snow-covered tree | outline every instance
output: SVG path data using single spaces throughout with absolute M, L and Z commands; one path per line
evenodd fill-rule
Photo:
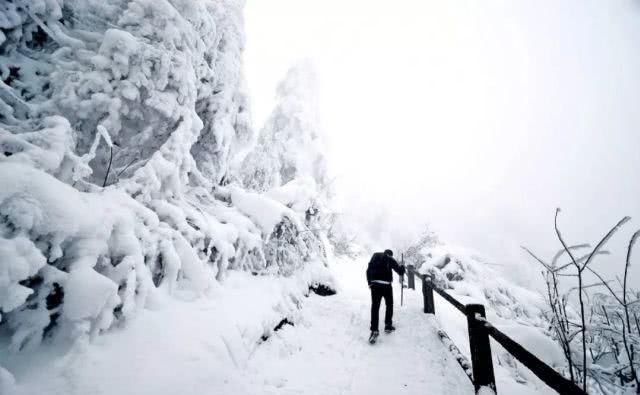
M 301 267 L 324 262 L 315 239 L 307 236 L 304 214 L 275 198 L 247 191 L 239 185 L 229 185 L 229 180 L 241 178 L 232 165 L 248 147 L 253 137 L 240 57 L 244 46 L 242 0 L 12 0 L 0 4 L 0 246 L 0 330 L 11 335 L 14 350 L 37 345 L 47 334 L 94 335 L 135 314 L 158 292 L 188 292 L 198 296 L 224 278 L 229 270 L 245 270 L 260 274 L 291 274 Z M 274 260 L 274 253 L 287 254 L 287 259 Z M 286 244 L 286 248 L 273 248 L 276 242 Z
M 293 258 L 301 255 L 306 256 L 310 252 L 323 255 L 326 235 L 328 215 L 327 203 L 329 196 L 329 185 L 317 111 L 317 85 L 316 76 L 309 62 L 301 62 L 290 69 L 278 86 L 276 104 L 274 109 L 258 136 L 255 146 L 248 154 L 240 165 L 241 182 L 246 187 L 281 203 L 303 216 L 306 228 L 301 234 L 296 228 L 282 222 L 268 245 L 267 261 L 276 260 L 279 266 L 285 264 L 287 255 Z M 306 246 L 305 251 L 283 252 L 288 249 L 295 248 Z
M 320 132 L 317 110 L 317 78 L 309 62 L 301 62 L 290 69 L 277 88 L 276 106 L 259 134 L 256 147 L 246 159 L 243 165 L 243 183 L 251 189 L 262 192 L 284 185 L 296 179 L 308 179 L 314 182 L 320 191 L 325 190 L 328 184 L 326 164 Z

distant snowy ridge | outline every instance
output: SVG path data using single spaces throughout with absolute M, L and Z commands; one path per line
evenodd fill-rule
M 37 346 L 47 335 L 95 335 L 135 315 L 139 310 L 162 299 L 159 293 L 191 298 L 214 291 L 232 269 L 260 275 L 299 275 L 308 285 L 332 281 L 326 274 L 326 240 L 321 227 L 325 182 L 321 153 L 286 166 L 292 178 L 266 176 L 277 181 L 258 191 L 246 182 L 244 162 L 260 156 L 260 145 L 255 146 L 242 74 L 241 55 L 244 44 L 241 0 L 20 0 L 4 4 L 0 10 L 0 235 L 0 328 L 10 335 L 13 350 Z M 298 119 L 298 114 L 277 110 L 279 119 Z M 307 123 L 301 123 L 289 133 L 305 136 Z M 291 149 L 310 144 L 315 151 L 316 140 L 305 140 Z M 285 90 L 282 101 L 292 102 Z

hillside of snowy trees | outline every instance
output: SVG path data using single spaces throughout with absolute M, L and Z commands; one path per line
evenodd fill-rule
M 254 275 L 299 276 L 306 287 L 332 286 L 325 270 L 327 242 L 325 233 L 327 186 L 322 146 L 315 122 L 313 73 L 304 65 L 292 68 L 278 88 L 276 106 L 268 122 L 259 132 L 252 129 L 241 59 L 244 43 L 242 0 L 175 1 L 139 0 L 14 0 L 0 5 L 0 273 L 0 333 L 10 339 L 10 348 L 16 352 L 37 347 L 43 340 L 96 335 L 126 321 L 165 294 L 188 298 L 208 293 L 232 271 L 245 271 Z

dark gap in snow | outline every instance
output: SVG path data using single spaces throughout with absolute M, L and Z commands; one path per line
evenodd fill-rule
M 20 280 L 19 284 L 25 287 L 32 288 L 36 287 L 42 284 L 43 283 L 43 279 L 41 276 L 37 275 L 21 281 Z
M 0 145 L 6 157 L 10 156 L 17 153 L 20 153 L 24 151 L 24 147 L 19 144 L 14 142 L 4 141 L 0 143 Z
M 122 310 L 124 306 L 123 303 L 121 303 L 115 307 L 113 311 L 114 317 L 118 320 L 122 318 Z
M 18 73 L 20 69 L 18 67 L 10 66 L 9 69 L 9 73 L 7 77 L 4 81 L 7 85 L 11 86 L 13 81 L 17 79 L 20 75 Z
M 73 21 L 74 21 L 75 15 L 74 11 L 71 8 L 71 7 L 66 4 L 62 6 L 62 18 L 60 19 L 61 23 L 67 27 L 68 28 L 72 28 L 74 25 Z
M 33 93 L 29 92 L 25 89 L 22 89 L 20 92 L 21 96 L 23 97 L 25 101 L 29 101 L 32 100 L 35 96 Z
M 214 263 L 215 263 L 219 256 L 219 252 L 217 248 L 214 246 L 213 245 L 210 249 L 209 254 L 209 262 Z M 235 262 L 235 257 L 233 257 L 234 259 Z
M 465 278 L 464 277 L 462 274 L 458 273 L 445 273 L 446 276 L 449 281 L 461 281 Z
M 28 48 L 35 50 L 43 48 L 47 43 L 50 39 L 47 33 L 39 26 L 38 26 L 36 30 L 31 33 L 31 40 L 26 42 Z
M 62 287 L 57 283 L 53 283 L 52 290 L 46 298 L 46 305 L 48 310 L 52 310 L 59 306 L 63 303 L 64 295 L 64 291 Z
M 336 290 L 326 285 L 322 284 L 317 284 L 309 287 L 309 290 L 320 296 L 332 296 L 336 294 Z
M 275 326 L 272 333 L 274 333 L 282 329 L 285 325 L 294 326 L 296 325 L 287 318 L 284 318 L 284 319 L 280 321 L 278 325 Z M 264 334 L 261 338 L 262 342 L 269 340 L 270 334 Z
M 194 230 L 199 231 L 200 231 L 200 227 L 195 223 L 194 219 L 190 218 L 187 218 L 186 221 L 190 227 L 191 226 Z
M 159 287 L 159 286 L 162 281 L 164 277 L 163 266 L 163 261 L 162 254 L 159 254 L 157 258 L 156 267 L 154 272 L 153 270 L 152 278 L 153 284 L 154 282 L 155 287 Z
M 280 330 L 285 325 L 295 326 L 293 322 L 289 321 L 288 318 L 284 318 L 274 329 L 274 332 L 276 332 Z

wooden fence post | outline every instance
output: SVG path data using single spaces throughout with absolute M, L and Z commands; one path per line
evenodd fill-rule
M 408 288 L 414 290 L 415 290 L 415 283 L 414 266 L 412 265 L 408 265 L 407 268 L 407 272 Z
M 475 390 L 477 394 L 483 386 L 489 387 L 496 393 L 496 388 L 494 372 L 492 362 L 492 357 L 488 332 L 484 326 L 485 322 L 476 318 L 477 315 L 482 318 L 486 318 L 485 309 L 483 305 L 477 304 L 469 304 L 465 306 L 468 324 L 469 338 Z
M 424 308 L 424 313 L 429 314 L 435 314 L 434 298 L 433 289 L 428 285 L 427 281 L 423 277 L 422 282 L 422 288 Z

